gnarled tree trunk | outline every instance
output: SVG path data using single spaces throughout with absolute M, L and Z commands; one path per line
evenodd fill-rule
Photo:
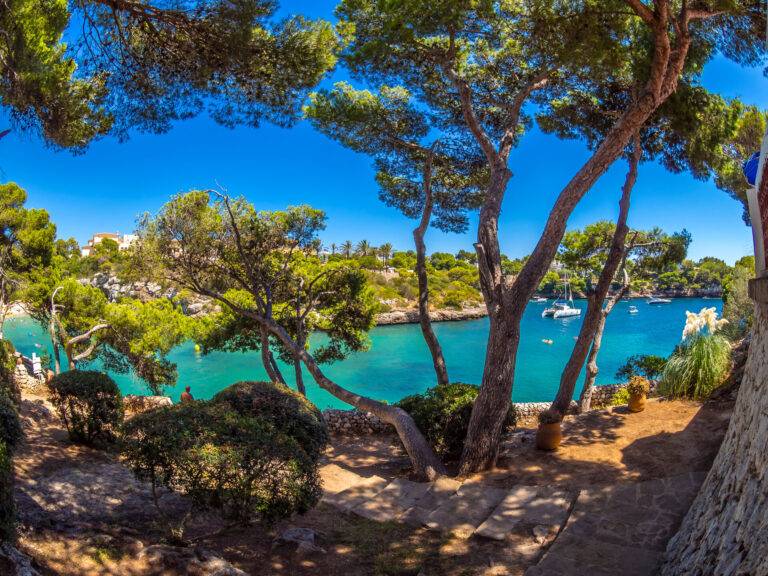
M 507 167 L 508 154 L 517 128 L 517 114 L 513 113 L 513 123 L 502 138 L 498 151 L 482 126 L 474 110 L 470 86 L 451 68 L 446 70 L 459 93 L 464 120 L 486 156 L 492 173 L 479 221 L 477 249 L 481 283 L 491 323 L 485 370 L 479 394 L 474 406 L 459 470 L 463 475 L 491 467 L 495 464 L 500 443 L 503 419 L 511 401 L 513 369 L 519 341 L 519 329 L 525 307 L 552 262 L 566 229 L 567 221 L 575 207 L 595 183 L 622 154 L 632 137 L 675 90 L 684 67 L 691 41 L 688 25 L 691 20 L 710 16 L 691 13 L 684 3 L 675 24 L 674 47 L 671 38 L 672 16 L 669 1 L 663 0 L 658 3 L 662 9 L 653 12 L 640 2 L 629 2 L 630 6 L 653 32 L 654 52 L 648 79 L 640 96 L 630 105 L 607 133 L 599 147 L 560 193 L 549 216 L 544 230 L 534 250 L 511 287 L 504 283 L 498 246 L 498 218 L 510 173 Z M 518 113 L 526 97 L 537 88 L 537 83 L 533 83 L 521 91 L 514 107 Z
M 768 575 L 768 277 L 751 281 L 750 290 L 756 302 L 756 309 L 752 340 L 742 382 L 728 430 L 708 476 L 676 535 L 668 544 L 666 561 L 661 571 L 662 576 L 696 576 L 710 574 L 719 576 L 756 575 Z
M 433 202 L 431 182 L 432 178 L 432 167 L 433 153 L 430 149 L 425 163 L 422 182 L 425 196 L 425 203 L 419 225 L 414 229 L 413 234 L 416 250 L 416 271 L 418 282 L 419 295 L 418 300 L 420 325 L 422 333 L 431 355 L 438 384 L 449 384 L 449 379 L 447 369 L 441 346 L 432 327 L 429 306 L 429 296 L 428 277 L 426 267 L 426 249 L 424 237 L 430 222 L 433 208 Z
M 606 314 L 601 314 L 587 361 L 585 380 L 579 401 L 579 412 L 585 412 L 590 410 L 595 381 L 599 371 L 597 363 L 597 358 L 602 342 L 602 337 L 606 320 Z
M 577 380 L 590 349 L 600 324 L 604 324 L 604 301 L 626 253 L 625 243 L 628 232 L 627 220 L 630 206 L 630 197 L 637 178 L 638 166 L 643 152 L 637 133 L 634 139 L 633 149 L 629 162 L 629 168 L 622 191 L 616 227 L 605 263 L 594 292 L 589 296 L 587 310 L 570 357 L 562 373 L 559 389 L 550 409 L 557 411 L 563 417 L 566 413 L 572 400 Z
M 275 361 L 269 345 L 269 334 L 267 330 L 262 327 L 260 330 L 261 332 L 261 339 L 260 350 L 262 363 L 271 381 L 285 384 L 285 381 Z

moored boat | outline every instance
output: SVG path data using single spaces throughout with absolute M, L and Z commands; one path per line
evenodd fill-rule
M 671 303 L 671 299 L 653 296 L 652 296 L 647 299 L 647 304 L 653 305 L 660 304 L 666 304 Z

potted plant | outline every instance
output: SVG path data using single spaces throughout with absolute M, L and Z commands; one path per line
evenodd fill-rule
M 536 438 L 536 445 L 538 449 L 550 451 L 556 450 L 560 444 L 562 439 L 561 424 L 562 417 L 556 410 L 549 409 L 540 413 L 538 417 L 539 423 Z
M 639 376 L 633 376 L 627 385 L 627 389 L 629 393 L 628 409 L 632 412 L 640 412 L 645 409 L 646 399 L 650 389 L 650 383 L 646 378 Z

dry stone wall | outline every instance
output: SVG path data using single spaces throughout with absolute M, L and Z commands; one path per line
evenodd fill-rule
M 752 282 L 750 289 L 756 304 L 755 326 L 746 366 L 730 425 L 715 461 L 697 497 L 684 520 L 678 533 L 669 543 L 666 560 L 661 572 L 662 576 L 768 576 L 768 277 Z

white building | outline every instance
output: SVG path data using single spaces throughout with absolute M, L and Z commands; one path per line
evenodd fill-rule
M 102 240 L 107 239 L 115 241 L 117 243 L 120 250 L 126 250 L 137 240 L 138 236 L 134 234 L 127 234 L 121 235 L 117 233 L 103 233 L 95 233 L 91 238 L 86 245 L 81 247 L 81 253 L 83 257 L 89 256 L 96 244 L 100 243 Z

